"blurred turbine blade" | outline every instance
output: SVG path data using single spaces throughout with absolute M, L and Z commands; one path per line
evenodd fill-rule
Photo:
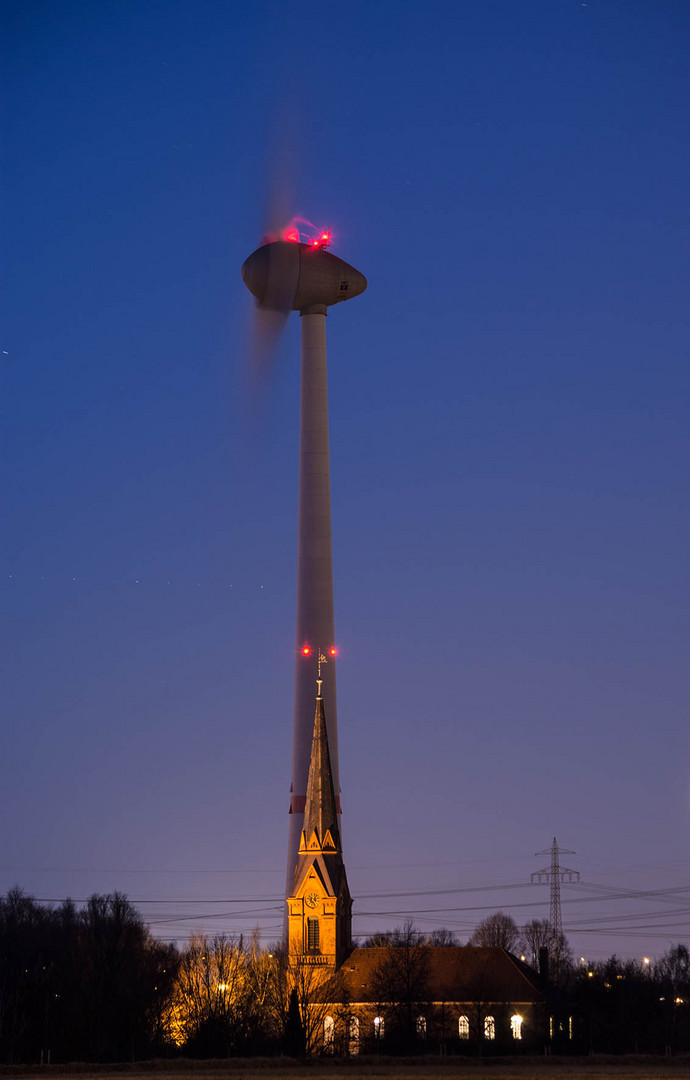
M 274 373 L 281 339 L 291 310 L 297 286 L 295 254 L 278 245 L 268 257 L 266 277 L 261 288 L 253 288 L 248 281 L 248 288 L 261 299 L 254 312 L 248 340 L 248 379 L 253 389 L 260 397 L 265 395 Z M 295 111 L 286 98 L 278 109 L 273 122 L 273 131 L 265 146 L 265 170 L 266 182 L 263 205 L 262 243 L 270 243 L 285 238 L 294 214 L 295 188 L 299 172 L 298 137 Z
M 287 242 L 276 242 L 259 248 L 245 262 L 242 272 L 245 283 L 259 301 L 255 312 L 250 349 L 251 378 L 253 382 L 265 381 L 272 375 L 280 339 L 296 297 L 300 270 L 300 249 L 298 244 Z
M 250 376 L 255 388 L 263 386 L 272 378 L 274 371 L 281 338 L 289 316 L 289 311 L 272 310 L 257 305 L 253 319 L 249 347 Z
M 291 198 L 289 187 L 278 174 L 273 174 L 269 186 L 263 219 L 262 238 L 265 242 L 283 238 L 284 231 L 293 217 L 290 212 Z
M 274 119 L 274 130 L 266 145 L 265 173 L 267 177 L 262 220 L 262 235 L 269 239 L 283 238 L 283 233 L 293 217 L 299 164 L 297 129 L 295 119 L 286 101 L 282 103 Z

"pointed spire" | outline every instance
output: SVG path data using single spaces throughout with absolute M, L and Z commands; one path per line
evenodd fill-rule
M 316 705 L 304 816 L 304 833 L 308 845 L 314 832 L 321 848 L 328 832 L 335 850 L 340 850 L 340 844 L 335 793 L 329 751 L 323 699 L 319 695 L 316 700 Z
M 310 951 L 308 931 L 310 925 L 315 925 L 321 934 L 320 959 L 336 968 L 351 948 L 351 912 L 352 906 L 342 854 L 338 823 L 338 808 L 330 756 L 323 698 L 318 685 L 304 815 L 304 824 L 295 867 L 291 892 L 287 899 L 288 911 L 288 945 L 291 955 L 302 956 Z

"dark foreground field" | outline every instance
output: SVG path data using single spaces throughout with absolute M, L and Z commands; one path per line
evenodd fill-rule
M 690 1056 L 677 1058 L 650 1057 L 528 1058 L 496 1058 L 481 1060 L 425 1058 L 409 1059 L 380 1058 L 320 1059 L 297 1061 L 290 1059 L 234 1059 L 218 1061 L 161 1061 L 116 1065 L 58 1065 L 50 1067 L 30 1066 L 0 1066 L 0 1077 L 31 1077 L 37 1080 L 74 1077 L 80 1080 L 103 1080 L 107 1077 L 121 1077 L 125 1080 L 388 1080 L 511 1080 L 645 1080 L 690 1080 Z

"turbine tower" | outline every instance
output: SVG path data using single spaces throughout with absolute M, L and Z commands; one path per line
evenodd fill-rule
M 294 224 L 284 231 L 283 239 L 270 239 L 251 254 L 242 267 L 242 278 L 257 302 L 259 318 L 265 320 L 268 336 L 275 335 L 276 321 L 286 321 L 291 311 L 299 311 L 301 318 L 301 355 L 296 642 L 293 741 L 286 897 L 291 887 L 303 824 L 314 720 L 314 683 L 316 663 L 322 653 L 330 660 L 323 674 L 323 695 L 336 803 L 340 815 L 340 792 L 338 758 L 330 486 L 326 344 L 326 308 L 363 293 L 368 283 L 361 273 L 328 251 L 331 233 L 325 232 L 303 244 Z

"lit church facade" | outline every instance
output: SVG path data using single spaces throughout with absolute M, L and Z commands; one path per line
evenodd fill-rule
M 361 1053 L 387 1049 L 400 1052 L 425 1049 L 444 1052 L 539 1052 L 573 1037 L 572 1021 L 550 1015 L 548 986 L 538 973 L 502 948 L 421 945 L 413 936 L 406 944 L 374 947 L 353 947 L 351 938 L 352 904 L 342 851 L 323 700 L 319 692 L 316 703 L 303 828 L 287 906 L 287 941 L 290 963 L 303 988 L 309 983 L 308 1006 L 316 1036 L 311 1046 L 313 1052 Z

